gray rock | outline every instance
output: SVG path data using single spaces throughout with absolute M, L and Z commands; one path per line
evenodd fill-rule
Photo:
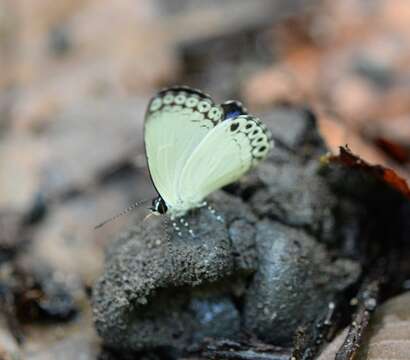
M 24 301 L 25 310 L 25 318 L 34 321 L 40 319 L 46 319 L 52 321 L 64 322 L 73 318 L 80 310 L 80 302 L 86 300 L 82 284 L 77 277 L 70 274 L 63 273 L 47 265 L 37 261 L 26 254 L 19 256 L 16 260 L 15 270 L 18 275 L 15 281 L 27 292 L 35 291 L 40 295 L 23 301 L 24 295 L 18 294 L 22 299 L 15 302 Z
M 255 248 L 254 240 L 255 232 L 253 226 L 254 218 L 241 201 L 220 193 L 215 206 L 225 219 L 224 223 L 220 222 L 206 209 L 200 209 L 186 218 L 198 236 L 193 238 L 185 231 L 180 238 L 171 230 L 172 226 L 166 222 L 146 221 L 143 226 L 135 227 L 121 237 L 116 245 L 109 251 L 104 274 L 95 286 L 93 295 L 95 324 L 97 331 L 107 345 L 116 348 L 135 350 L 167 346 L 177 348 L 183 348 L 193 344 L 206 336 L 233 337 L 238 334 L 240 321 L 239 314 L 231 299 L 235 283 L 226 280 L 234 275 L 245 274 L 255 270 L 257 262 L 255 250 L 243 255 L 237 256 L 238 250 Z
M 340 260 L 332 263 L 324 247 L 303 231 L 295 229 L 285 225 L 268 221 L 264 221 L 257 225 L 257 245 L 259 260 L 259 268 L 246 295 L 244 310 L 244 320 L 245 328 L 258 335 L 262 340 L 278 344 L 289 344 L 297 327 L 310 322 L 316 318 L 321 309 L 325 308 L 336 292 L 342 290 L 355 281 L 360 274 L 360 269 L 356 263 L 346 260 Z
M 137 350 L 164 347 L 180 350 L 200 343 L 204 337 L 235 338 L 244 329 L 252 332 L 265 341 L 285 346 L 291 342 L 296 328 L 312 321 L 320 314 L 334 296 L 356 280 L 361 270 L 353 261 L 339 260 L 332 262 L 322 242 L 334 243 L 338 238 L 334 210 L 338 205 L 338 200 L 319 171 L 318 155 L 326 151 L 318 135 L 314 120 L 307 111 L 282 109 L 266 121 L 278 144 L 269 158 L 241 180 L 240 184 L 224 189 L 237 196 L 230 196 L 223 192 L 217 192 L 211 198 L 214 208 L 223 215 L 226 223 L 221 223 L 206 209 L 195 210 L 187 218 L 197 236 L 193 239 L 185 230 L 182 237 L 176 236 L 164 218 L 147 221 L 141 226 L 135 226 L 122 236 L 108 252 L 104 273 L 94 287 L 93 300 L 95 325 L 105 344 L 113 348 L 125 350 Z M 250 207 L 240 199 L 249 202 Z
M 293 227 L 303 228 L 316 235 L 324 242 L 332 241 L 335 224 L 334 211 L 338 201 L 331 190 L 327 180 L 321 173 L 321 167 L 319 157 L 327 152 L 317 130 L 314 117 L 309 111 L 301 109 L 278 109 L 262 117 L 272 132 L 275 142 L 275 147 L 266 161 L 260 163 L 252 174 L 252 178 L 246 182 L 242 182 L 241 194 L 251 193 L 249 201 L 255 213 L 260 217 L 267 217 Z
M 260 216 L 267 216 L 271 218 L 295 227 L 304 227 L 315 233 L 319 233 L 333 227 L 333 209 L 335 208 L 337 200 L 330 190 L 324 178 L 318 174 L 319 163 L 312 161 L 303 166 L 294 162 L 275 164 L 264 164 L 259 170 L 259 177 L 264 185 L 254 195 L 250 200 L 256 213 Z
M 261 119 L 266 123 L 272 132 L 275 140 L 283 146 L 285 146 L 289 149 L 294 149 L 301 144 L 306 141 L 306 135 L 312 128 L 307 113 L 298 109 L 282 108 L 278 108 L 274 110 L 260 115 Z

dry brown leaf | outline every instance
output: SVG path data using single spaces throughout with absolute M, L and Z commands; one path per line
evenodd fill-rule
M 410 161 L 410 115 L 405 115 L 397 118 L 385 118 L 374 121 L 364 128 L 363 131 L 366 137 L 372 141 L 387 154 L 396 161 L 402 164 L 409 163 Z
M 355 154 L 360 154 L 361 158 L 366 160 L 367 163 L 376 164 L 392 169 L 400 177 L 405 181 L 409 182 L 410 178 L 410 174 L 408 170 L 404 165 L 410 161 L 410 146 L 405 146 L 402 141 L 395 141 L 400 133 L 399 126 L 394 133 L 386 131 L 381 133 L 388 137 L 377 137 L 380 131 L 374 130 L 374 137 L 369 139 L 361 136 L 359 132 L 348 126 L 323 110 L 319 110 L 320 106 L 316 109 L 317 117 L 317 121 L 320 133 L 331 153 L 336 155 L 340 146 L 345 145 Z M 407 133 L 404 126 L 402 133 L 404 137 Z M 381 126 L 380 128 L 384 129 L 387 127 Z
M 383 181 L 401 193 L 405 196 L 410 199 L 410 189 L 405 179 L 398 175 L 393 169 L 380 165 L 373 165 L 362 159 L 358 156 L 353 153 L 348 147 L 340 147 L 340 154 L 336 156 L 332 156 L 328 159 L 333 162 L 337 162 L 342 164 L 348 167 L 356 169 L 363 171 L 376 178 Z

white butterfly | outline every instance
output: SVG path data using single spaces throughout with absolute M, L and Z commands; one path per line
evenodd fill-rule
M 162 90 L 150 101 L 146 114 L 144 128 L 145 149 L 151 178 L 159 196 L 153 200 L 151 210 L 158 214 L 169 214 L 172 218 L 182 216 L 190 209 L 202 206 L 207 195 L 237 180 L 260 161 L 266 157 L 273 145 L 271 133 L 259 119 L 247 114 L 246 109 L 238 102 L 232 100 L 217 106 L 210 97 L 198 90 L 182 86 Z
M 238 101 L 228 101 L 217 106 L 210 96 L 198 90 L 183 86 L 177 86 L 160 91 L 150 102 L 145 116 L 144 135 L 146 155 L 151 178 L 159 196 L 152 200 L 152 214 L 169 214 L 171 218 L 181 217 L 190 209 L 203 206 L 205 197 L 214 191 L 237 180 L 250 169 L 267 156 L 273 145 L 272 134 L 258 118 L 248 115 L 246 109 Z M 99 228 L 105 224 L 125 214 L 146 202 L 142 201 L 134 204 L 115 216 L 94 227 Z M 186 222 L 181 219 L 182 224 L 189 226 Z

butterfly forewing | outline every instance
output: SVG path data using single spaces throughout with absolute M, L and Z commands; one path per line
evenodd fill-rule
M 237 180 L 252 167 L 266 157 L 273 145 L 272 137 L 269 130 L 255 117 L 248 115 L 241 115 L 235 118 L 221 122 L 210 131 L 206 135 L 187 161 L 181 173 L 178 191 L 184 202 L 184 207 L 189 208 L 196 206 L 209 194 L 222 187 Z
M 210 97 L 197 90 L 181 87 L 163 90 L 151 100 L 147 111 L 144 128 L 145 145 L 148 164 L 153 183 L 159 193 L 166 203 L 172 207 L 178 207 L 182 199 L 178 190 L 180 176 L 187 161 L 197 147 L 210 131 L 222 120 L 223 114 L 222 108 L 214 104 Z

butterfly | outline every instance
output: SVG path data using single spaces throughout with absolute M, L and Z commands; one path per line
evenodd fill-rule
M 173 218 L 184 216 L 189 210 L 203 206 L 205 198 L 213 192 L 237 180 L 266 157 L 273 146 L 272 135 L 265 125 L 256 117 L 249 114 L 241 102 L 229 100 L 221 104 L 215 104 L 211 97 L 199 90 L 184 86 L 175 86 L 160 91 L 149 102 L 145 117 L 144 128 L 144 143 L 149 172 L 158 196 L 152 200 L 151 212 L 155 214 L 166 214 Z M 119 215 L 129 211 L 141 203 L 136 203 Z M 99 227 L 112 219 L 110 219 L 96 227 Z
M 153 200 L 152 211 L 161 214 L 167 213 L 172 217 L 179 217 L 184 215 L 191 209 L 201 206 L 209 194 L 237 180 L 267 156 L 273 145 L 272 135 L 265 125 L 257 118 L 248 114 L 242 104 L 236 101 L 230 101 L 217 105 L 210 96 L 198 90 L 183 86 L 178 86 L 161 90 L 150 102 L 145 116 L 144 131 L 145 148 L 150 176 L 159 196 Z

